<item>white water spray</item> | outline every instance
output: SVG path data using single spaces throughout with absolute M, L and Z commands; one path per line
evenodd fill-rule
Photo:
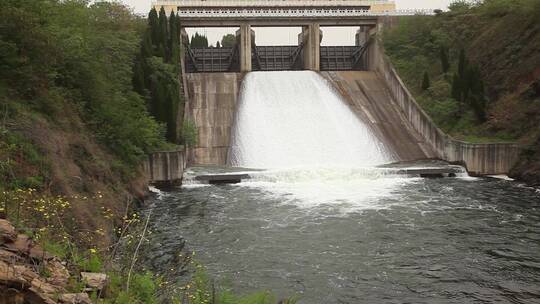
M 312 71 L 299 71 L 295 72 L 261 72 L 249 73 L 244 80 L 232 138 L 232 144 L 229 165 L 254 168 L 334 168 L 369 167 L 394 161 L 392 155 L 361 120 L 353 113 L 349 107 L 321 76 Z

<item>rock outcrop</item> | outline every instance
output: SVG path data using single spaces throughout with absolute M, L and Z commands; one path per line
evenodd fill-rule
M 70 276 L 69 271 L 59 259 L 44 250 L 29 237 L 23 234 L 18 234 L 13 226 L 6 220 L 0 218 L 0 304 L 52 304 L 56 303 L 83 304 L 88 304 L 92 303 L 87 293 L 69 293 L 67 289 Z M 106 274 L 92 273 L 82 273 L 81 277 L 86 283 L 90 290 L 103 290 L 108 280 Z

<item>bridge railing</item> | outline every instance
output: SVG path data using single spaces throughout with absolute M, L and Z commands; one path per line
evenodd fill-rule
M 194 0 L 158 0 L 153 2 L 153 5 L 166 5 L 186 7 L 232 7 L 236 6 L 243 7 L 247 6 L 254 7 L 262 7 L 275 6 L 288 7 L 330 6 L 357 6 L 393 3 L 386 0 L 333 0 L 329 1 L 313 0 L 289 0 L 285 1 L 267 0 Z
M 199 8 L 197 9 L 183 9 L 178 12 L 179 17 L 184 18 L 234 18 L 257 17 L 265 18 L 266 17 L 300 18 L 304 17 L 354 17 L 371 16 L 375 17 L 384 16 L 400 16 L 423 15 L 433 15 L 435 10 L 425 9 L 411 9 L 403 10 L 381 11 L 374 11 L 359 9 L 296 9 L 298 8 L 286 9 L 281 8 L 267 9 L 248 8 L 242 9 L 217 9 Z

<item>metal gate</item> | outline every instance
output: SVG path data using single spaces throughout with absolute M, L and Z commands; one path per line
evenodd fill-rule
M 320 69 L 323 71 L 332 71 L 355 70 L 360 70 L 364 69 L 363 62 L 362 58 L 365 52 L 366 47 L 353 46 L 320 46 Z
M 197 72 L 232 72 L 239 70 L 237 47 L 209 48 L 187 48 L 186 50 L 185 60 L 186 64 L 186 72 L 190 73 Z

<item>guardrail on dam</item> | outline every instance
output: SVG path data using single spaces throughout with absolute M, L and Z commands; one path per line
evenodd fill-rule
M 385 54 L 380 42 L 376 35 L 372 35 L 371 41 L 368 52 L 368 63 L 369 69 L 378 73 L 385 82 L 394 99 L 395 103 L 401 108 L 406 118 L 412 125 L 435 150 L 439 158 L 452 162 L 462 162 L 467 168 L 470 173 L 478 175 L 484 175 L 505 174 L 509 172 L 516 163 L 519 157 L 520 149 L 519 145 L 512 143 L 492 143 L 478 144 L 465 142 L 456 140 L 438 128 L 428 115 L 423 111 L 398 75 L 392 64 Z

